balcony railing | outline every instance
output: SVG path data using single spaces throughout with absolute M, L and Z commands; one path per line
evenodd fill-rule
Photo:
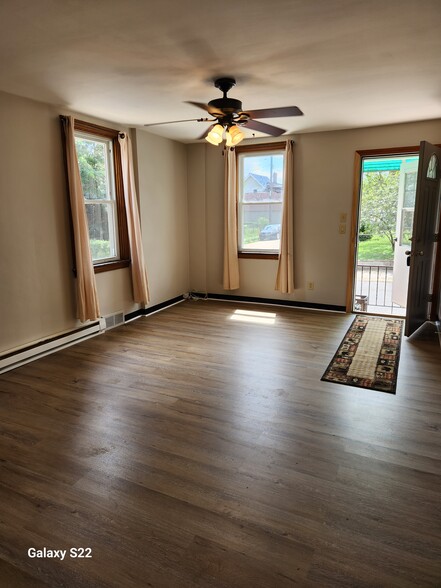
M 357 266 L 355 290 L 355 299 L 354 310 L 364 312 L 368 311 L 372 312 L 376 312 L 400 313 L 400 307 L 392 302 L 393 267 L 392 263 L 384 262 L 377 262 L 375 265 L 370 262 L 360 262 Z M 404 313 L 404 308 L 401 312 Z

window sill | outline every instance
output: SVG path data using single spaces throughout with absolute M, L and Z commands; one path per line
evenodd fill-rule
M 131 261 L 129 258 L 125 260 L 119 260 L 103 263 L 98 264 L 94 264 L 94 270 L 95 274 L 124 268 L 130 266 Z
M 279 258 L 279 254 L 277 253 L 271 253 L 251 252 L 238 252 L 238 256 L 239 258 L 248 259 L 261 259 L 278 260 Z

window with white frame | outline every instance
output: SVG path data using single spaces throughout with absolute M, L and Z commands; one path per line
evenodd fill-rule
M 281 221 L 282 217 L 284 156 L 284 148 L 273 148 L 269 145 L 264 147 L 260 145 L 254 150 L 250 146 L 243 152 L 237 147 L 238 195 L 238 244 L 239 252 L 243 254 L 266 255 L 278 255 L 280 248 Z
M 124 189 L 122 180 L 121 157 L 120 148 L 118 139 L 119 131 L 75 119 L 75 142 L 88 224 L 91 252 L 95 273 L 127 267 L 130 263 L 130 253 L 125 206 Z
M 89 229 L 89 237 L 93 263 L 115 260 L 119 258 L 119 248 L 117 226 L 117 217 L 113 163 L 112 140 L 80 133 L 75 133 L 75 141 Z

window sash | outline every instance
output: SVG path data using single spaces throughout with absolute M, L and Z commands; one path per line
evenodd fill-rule
M 237 193 L 238 205 L 238 250 L 240 254 L 249 254 L 255 256 L 278 256 L 280 249 L 280 236 L 279 239 L 279 247 L 275 248 L 262 248 L 248 247 L 244 242 L 245 229 L 244 208 L 251 210 L 253 205 L 257 211 L 265 204 L 272 205 L 279 205 L 281 214 L 283 199 L 283 183 L 282 186 L 280 200 L 268 199 L 257 202 L 243 202 L 244 190 L 244 160 L 251 157 L 255 158 L 267 156 L 282 156 L 282 172 L 283 174 L 285 152 L 283 147 L 274 145 L 256 145 L 254 150 L 253 146 L 249 146 L 236 149 L 238 155 L 237 159 L 238 175 L 238 189 Z M 270 217 L 268 225 L 281 223 L 272 223 Z
M 113 163 L 113 155 L 112 140 L 92 134 L 81 132 L 75 132 L 75 138 L 87 142 L 101 146 L 103 150 L 104 168 L 104 178 L 105 198 L 89 198 L 84 193 L 84 202 L 86 207 L 89 232 L 89 237 L 91 244 L 92 261 L 93 265 L 114 261 L 120 258 L 118 235 L 118 217 L 116 205 L 115 188 L 115 175 Z M 107 249 L 105 242 L 107 239 L 98 239 L 93 237 L 94 233 L 100 233 L 104 230 L 108 234 L 108 244 L 109 255 L 106 255 Z M 96 216 L 102 218 L 104 212 L 105 224 L 101 226 L 91 225 L 91 218 Z M 104 240 L 104 244 L 99 242 Z
M 120 147 L 118 139 L 119 131 L 84 121 L 75 119 L 75 134 L 82 134 L 88 138 L 94 137 L 101 140 L 109 140 L 112 151 L 113 174 L 111 174 L 111 179 L 113 183 L 117 214 L 117 236 L 119 248 L 119 257 L 115 259 L 107 259 L 94 263 L 94 269 L 95 273 L 99 273 L 130 266 L 130 250 L 125 205 L 124 189 L 122 177 L 121 158 Z M 75 248 L 73 238 L 72 245 L 73 272 L 76 276 L 75 257 Z
M 105 263 L 119 259 L 119 249 L 116 212 L 116 202 L 111 200 L 89 201 L 85 201 L 89 230 L 89 238 L 93 264 Z M 100 210 L 103 205 L 107 211 L 107 225 L 103 229 L 108 232 L 108 239 L 101 239 L 98 237 L 94 237 L 93 233 L 100 230 L 100 227 L 93 226 L 91 227 L 89 219 L 89 212 L 94 208 Z M 96 252 L 103 248 L 106 241 L 109 243 L 109 255 L 104 255 L 96 256 Z M 104 242 L 100 246 L 100 241 Z M 97 216 L 102 215 L 99 212 Z

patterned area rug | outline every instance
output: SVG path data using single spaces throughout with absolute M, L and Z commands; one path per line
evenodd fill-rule
M 362 315 L 357 315 L 339 347 L 321 380 L 365 388 L 395 394 L 397 379 L 402 334 L 403 320 Z

